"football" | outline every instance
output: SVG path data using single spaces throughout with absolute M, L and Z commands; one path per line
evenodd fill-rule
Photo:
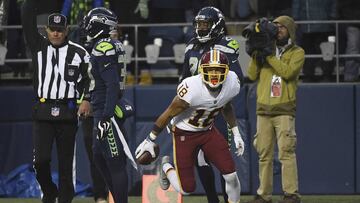
M 160 150 L 159 145 L 155 143 L 154 149 L 155 155 L 155 157 L 153 158 L 150 153 L 151 152 L 146 151 L 137 159 L 137 163 L 141 164 L 142 165 L 148 165 L 152 163 L 152 162 L 156 160 L 159 155 Z

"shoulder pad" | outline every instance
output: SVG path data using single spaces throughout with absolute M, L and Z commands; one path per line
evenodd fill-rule
M 186 53 L 187 52 L 193 48 L 194 46 L 194 44 L 187 44 L 184 52 Z
M 233 39 L 229 42 L 228 42 L 227 46 L 233 48 L 234 50 L 239 49 L 239 43 L 237 42 L 238 41 Z
M 98 43 L 95 48 L 95 50 L 104 54 L 109 51 L 114 49 L 114 47 L 112 43 L 105 41 L 101 41 L 103 42 Z

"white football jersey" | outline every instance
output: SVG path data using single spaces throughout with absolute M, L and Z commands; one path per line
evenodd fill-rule
M 185 79 L 177 86 L 177 96 L 181 99 L 185 101 L 189 104 L 189 108 L 180 114 L 176 116 L 173 120 L 176 127 L 186 131 L 203 131 L 208 129 L 212 127 L 214 119 L 221 110 L 223 106 L 233 99 L 240 91 L 240 82 L 237 76 L 233 71 L 229 71 L 226 79 L 222 85 L 220 93 L 215 97 L 211 95 L 205 84 L 202 80 L 202 75 L 200 74 Z

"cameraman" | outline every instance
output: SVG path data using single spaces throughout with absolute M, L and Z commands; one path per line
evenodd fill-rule
M 248 76 L 250 80 L 258 80 L 257 93 L 257 132 L 254 138 L 253 144 L 259 156 L 259 174 L 260 184 L 255 199 L 248 203 L 271 203 L 273 187 L 273 175 L 274 143 L 277 143 L 279 152 L 279 159 L 282 165 L 282 185 L 284 193 L 284 199 L 279 203 L 300 203 L 300 196 L 298 192 L 298 181 L 296 155 L 295 153 L 296 145 L 295 121 L 296 101 L 296 93 L 299 75 L 304 63 L 304 50 L 295 44 L 295 35 L 296 25 L 293 19 L 288 16 L 280 16 L 272 22 L 262 19 L 256 23 L 253 30 L 247 35 L 248 39 L 247 50 L 252 56 L 248 70 Z M 253 44 L 254 41 L 262 41 L 265 45 Z M 274 33 L 272 27 L 277 27 L 276 35 L 272 36 Z M 255 40 L 258 38 L 262 40 Z

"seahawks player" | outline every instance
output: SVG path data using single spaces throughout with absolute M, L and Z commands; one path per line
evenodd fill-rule
M 186 47 L 185 54 L 185 60 L 180 80 L 181 81 L 187 77 L 198 74 L 198 70 L 200 61 L 202 55 L 211 49 L 215 48 L 226 54 L 230 64 L 230 70 L 235 72 L 238 76 L 241 81 L 243 80 L 243 76 L 240 65 L 238 61 L 239 53 L 239 45 L 237 41 L 229 37 L 225 36 L 225 20 L 223 15 L 221 11 L 214 7 L 204 7 L 199 11 L 194 20 L 193 24 L 195 31 L 194 36 L 188 43 Z
M 87 40 L 93 44 L 90 59 L 91 65 L 89 71 L 92 80 L 90 84 L 91 96 L 91 101 L 93 109 L 94 122 L 93 143 L 93 154 L 96 166 L 99 168 L 116 203 L 128 203 L 128 190 L 127 185 L 128 180 L 126 168 L 126 158 L 129 158 L 133 166 L 137 168 L 124 137 L 121 118 L 124 111 L 118 108 L 124 87 L 126 68 L 124 59 L 125 53 L 123 46 L 120 41 L 109 37 L 116 32 L 117 22 L 117 16 L 111 11 L 102 7 L 91 9 L 84 19 L 83 25 L 86 33 Z
M 200 60 L 202 55 L 211 49 L 215 49 L 219 50 L 223 53 L 225 53 L 229 61 L 229 66 L 230 70 L 236 73 L 241 82 L 243 80 L 243 76 L 240 65 L 238 61 L 239 53 L 239 45 L 237 41 L 229 37 L 225 37 L 225 21 L 224 16 L 220 10 L 214 7 L 204 7 L 199 11 L 194 20 L 193 24 L 195 32 L 193 38 L 189 41 L 185 50 L 185 60 L 181 76 L 180 77 L 180 81 L 190 76 L 198 74 Z M 207 162 L 205 157 L 203 155 L 202 151 L 199 151 L 197 167 L 200 179 L 205 190 L 207 197 L 209 203 L 220 203 L 216 192 L 214 180 L 214 173 L 211 167 Z M 226 137 L 228 133 L 226 122 L 221 118 L 216 120 L 216 126 Z M 222 186 L 225 202 L 227 202 L 227 197 L 224 186 L 224 181 L 222 178 Z

